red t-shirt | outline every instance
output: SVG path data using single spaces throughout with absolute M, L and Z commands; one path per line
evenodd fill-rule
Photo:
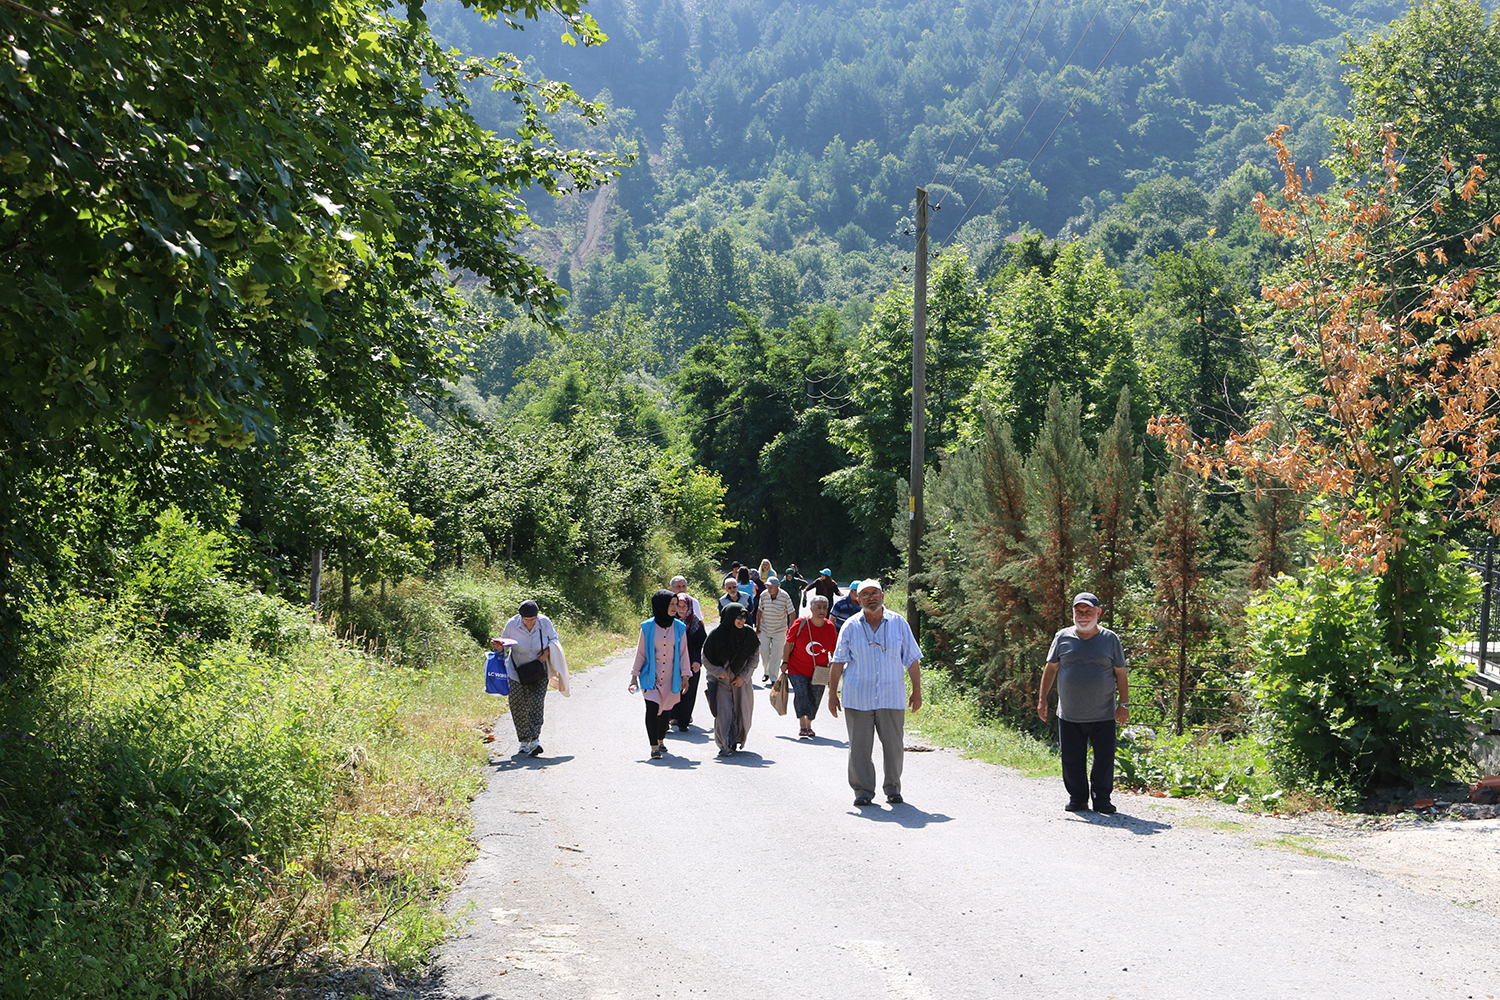
M 822 626 L 815 626 L 809 617 L 798 619 L 789 627 L 786 638 L 794 643 L 788 667 L 790 673 L 811 677 L 815 667 L 828 665 L 838 640 L 838 630 L 830 620 L 826 620 Z

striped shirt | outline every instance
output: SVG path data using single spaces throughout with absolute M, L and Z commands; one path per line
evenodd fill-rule
M 840 698 L 845 708 L 863 711 L 882 709 L 904 709 L 908 706 L 905 677 L 908 666 L 922 657 L 922 653 L 908 624 L 901 615 L 887 608 L 878 628 L 871 628 L 862 612 L 849 619 L 841 628 L 832 661 L 845 664 L 841 685 Z

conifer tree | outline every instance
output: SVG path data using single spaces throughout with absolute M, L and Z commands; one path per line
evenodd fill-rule
M 1103 609 L 1103 621 L 1118 629 L 1121 618 L 1117 613 L 1117 602 L 1124 589 L 1125 577 L 1133 561 L 1135 529 L 1134 515 L 1139 498 L 1143 469 L 1142 455 L 1135 442 L 1130 413 L 1130 391 L 1127 385 L 1120 392 L 1114 423 L 1099 440 L 1093 484 L 1095 505 L 1094 588 Z
M 1089 555 L 1091 539 L 1089 530 L 1091 461 L 1081 438 L 1081 397 L 1075 394 L 1064 403 L 1060 389 L 1055 384 L 1050 391 L 1043 422 L 1024 467 L 1027 509 L 1027 529 L 1032 550 L 1030 587 L 1036 596 L 1043 623 L 1051 623 L 1053 628 L 1069 619 L 1071 592 Z
M 1181 460 L 1175 460 L 1169 471 L 1158 476 L 1155 482 L 1157 516 L 1151 561 L 1155 583 L 1157 630 L 1152 641 L 1154 659 L 1172 665 L 1176 671 L 1175 730 L 1179 735 L 1183 732 L 1186 697 L 1189 689 L 1188 652 L 1208 634 L 1208 620 L 1201 614 L 1200 589 L 1203 580 L 1204 510 L 1201 480 L 1186 474 Z

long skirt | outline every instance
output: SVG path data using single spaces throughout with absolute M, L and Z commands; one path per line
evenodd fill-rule
M 715 715 L 715 740 L 721 751 L 732 751 L 742 747 L 746 741 L 752 720 L 755 690 L 751 681 L 751 676 L 748 672 L 743 676 L 743 685 L 736 687 L 722 679 L 716 686 L 717 709 Z

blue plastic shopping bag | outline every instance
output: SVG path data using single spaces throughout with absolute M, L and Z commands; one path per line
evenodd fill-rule
M 485 666 L 485 690 L 486 694 L 503 695 L 509 695 L 509 685 L 505 653 L 491 651 L 487 654 Z

